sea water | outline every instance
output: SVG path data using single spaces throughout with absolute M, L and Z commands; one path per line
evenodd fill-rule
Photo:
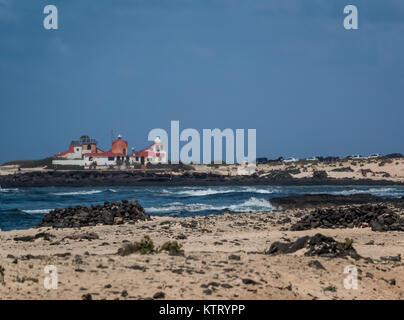
M 245 212 L 260 212 L 269 211 L 274 209 L 270 201 L 271 198 L 305 194 L 325 193 L 339 195 L 361 194 L 368 193 L 387 198 L 404 196 L 404 186 L 269 186 L 217 186 L 195 187 L 131 187 L 110 186 L 106 187 L 53 187 L 31 188 L 0 188 L 0 230 L 25 229 L 35 226 L 42 219 L 43 215 L 53 209 L 85 204 L 85 205 L 102 204 L 106 201 L 119 201 L 125 199 L 137 199 L 150 215 L 181 217 L 195 215 L 218 214 L 228 211 L 236 213 Z

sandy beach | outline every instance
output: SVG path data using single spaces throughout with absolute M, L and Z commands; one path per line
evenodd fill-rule
M 308 178 L 312 177 L 314 172 L 325 171 L 330 178 L 341 179 L 361 179 L 365 178 L 373 180 L 386 180 L 398 182 L 404 182 L 404 158 L 386 159 L 365 159 L 355 160 L 343 159 L 329 163 L 328 162 L 308 161 L 300 161 L 293 163 L 279 163 L 257 164 L 257 171 L 259 175 L 264 175 L 279 170 L 289 172 L 293 178 Z M 237 175 L 237 170 L 240 165 L 218 165 L 213 167 L 204 165 L 193 165 L 196 172 L 212 173 L 226 175 Z M 361 170 L 370 172 L 363 176 Z
M 4 283 L 0 285 L 0 299 L 205 299 L 404 299 L 404 263 L 382 257 L 404 255 L 404 233 L 399 231 L 375 232 L 369 228 L 317 229 L 302 231 L 289 231 L 289 227 L 307 210 L 294 209 L 261 213 L 226 214 L 183 218 L 153 217 L 151 221 L 140 221 L 134 224 L 57 229 L 45 228 L 0 232 L 0 264 L 3 268 Z M 264 254 L 275 241 L 292 242 L 305 235 L 320 233 L 342 242 L 347 238 L 351 238 L 355 249 L 362 258 L 357 260 L 350 257 L 334 258 L 304 255 L 304 249 L 290 254 Z M 122 256 L 116 253 L 125 244 L 150 236 L 156 247 L 169 240 L 181 243 L 184 255 L 171 255 L 165 252 L 143 255 L 138 253 Z M 43 285 L 45 276 L 44 269 L 45 265 L 55 265 L 58 271 L 58 289 L 46 290 Z M 344 268 L 349 265 L 357 266 L 358 273 L 358 289 L 344 289 Z M 43 232 L 49 235 L 28 241 L 15 241 L 17 237 L 34 236 Z

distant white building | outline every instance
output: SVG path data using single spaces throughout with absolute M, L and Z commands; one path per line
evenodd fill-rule
M 148 163 L 156 164 L 161 163 L 167 163 L 167 154 L 164 147 L 159 138 L 156 138 L 152 145 L 136 153 L 133 147 L 131 153 L 128 152 L 128 143 L 119 135 L 117 139 L 112 142 L 112 147 L 110 151 L 105 152 L 97 147 L 97 141 L 86 136 L 82 136 L 79 141 L 72 141 L 68 150 L 54 155 L 54 158 L 52 162 L 53 165 L 69 165 L 89 167 L 92 166 L 115 166 L 124 164 L 128 166 L 138 164 L 145 165 Z
M 134 158 L 134 162 L 137 163 L 141 162 L 140 163 L 144 164 L 148 163 L 155 164 L 163 164 L 168 163 L 167 153 L 164 146 L 161 142 L 159 138 L 160 137 L 157 137 L 152 145 L 138 152 L 133 152 L 132 158 L 133 157 Z
M 360 155 L 351 155 L 346 158 L 353 160 L 357 160 L 366 159 Z
M 300 160 L 296 158 L 287 158 L 289 159 L 285 159 L 284 158 L 283 163 L 290 163 L 297 162 Z

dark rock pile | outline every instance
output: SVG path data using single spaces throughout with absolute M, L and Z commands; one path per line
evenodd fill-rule
M 276 181 L 291 180 L 293 179 L 292 175 L 288 172 L 283 170 L 274 170 L 265 176 L 267 177 L 265 178 L 270 179 Z
M 14 237 L 14 241 L 31 242 L 36 241 L 34 240 L 42 238 L 47 241 L 52 241 L 50 240 L 56 236 L 53 235 L 45 232 L 41 232 L 33 236 L 26 236 L 18 237 Z
M 287 168 L 285 171 L 290 174 L 293 175 L 300 174 L 301 172 L 302 171 L 298 168 Z
M 342 228 L 365 227 L 370 227 L 374 231 L 404 231 L 404 219 L 399 215 L 387 206 L 379 204 L 373 205 L 365 205 L 348 207 L 330 208 L 323 209 L 319 208 L 314 210 L 290 227 L 292 231 L 306 230 L 316 228 Z
M 323 206 L 334 206 L 341 205 L 362 204 L 377 203 L 385 201 L 383 200 L 385 199 L 369 194 L 337 195 L 325 194 L 305 194 L 305 195 L 282 197 L 278 197 L 269 199 L 272 205 L 286 209 L 294 209 L 309 208 Z
M 350 167 L 340 167 L 342 168 L 337 168 L 330 170 L 333 172 L 354 172 L 354 170 Z
M 45 215 L 37 227 L 47 227 L 66 228 L 88 226 L 94 226 L 98 224 L 110 225 L 117 224 L 121 224 L 125 222 L 133 223 L 140 220 L 147 220 L 151 218 L 144 210 L 137 200 L 122 200 L 122 202 L 105 202 L 104 205 L 92 205 L 91 207 L 79 206 L 56 209 Z
M 317 171 L 313 172 L 313 178 L 316 179 L 322 180 L 323 179 L 327 179 L 328 177 L 328 175 L 326 171 L 322 170 L 321 171 Z
M 355 259 L 359 259 L 360 257 L 352 246 L 353 242 L 351 239 L 346 239 L 345 242 L 338 242 L 331 237 L 327 237 L 319 233 L 311 237 L 309 236 L 302 237 L 298 239 L 294 242 L 287 243 L 277 242 L 272 243 L 269 249 L 266 253 L 271 255 L 278 254 L 284 254 L 293 253 L 301 249 L 306 249 L 305 256 L 309 256 L 332 257 L 332 258 L 339 257 L 344 257 L 349 256 Z

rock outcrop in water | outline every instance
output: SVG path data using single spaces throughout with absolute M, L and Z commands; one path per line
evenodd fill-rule
M 140 220 L 147 220 L 151 218 L 144 210 L 137 200 L 122 200 L 122 202 L 105 202 L 104 205 L 80 206 L 71 207 L 56 209 L 45 215 L 37 227 L 46 227 L 67 228 L 89 226 L 94 226 L 98 224 L 110 225 L 117 224 L 121 224 L 126 222 L 130 223 L 134 223 Z
M 344 205 L 362 204 L 379 203 L 385 201 L 383 198 L 369 194 L 338 195 L 324 194 L 306 194 L 300 196 L 278 197 L 270 199 L 271 204 L 278 207 L 282 207 L 282 209 L 299 209 L 306 208 Z

